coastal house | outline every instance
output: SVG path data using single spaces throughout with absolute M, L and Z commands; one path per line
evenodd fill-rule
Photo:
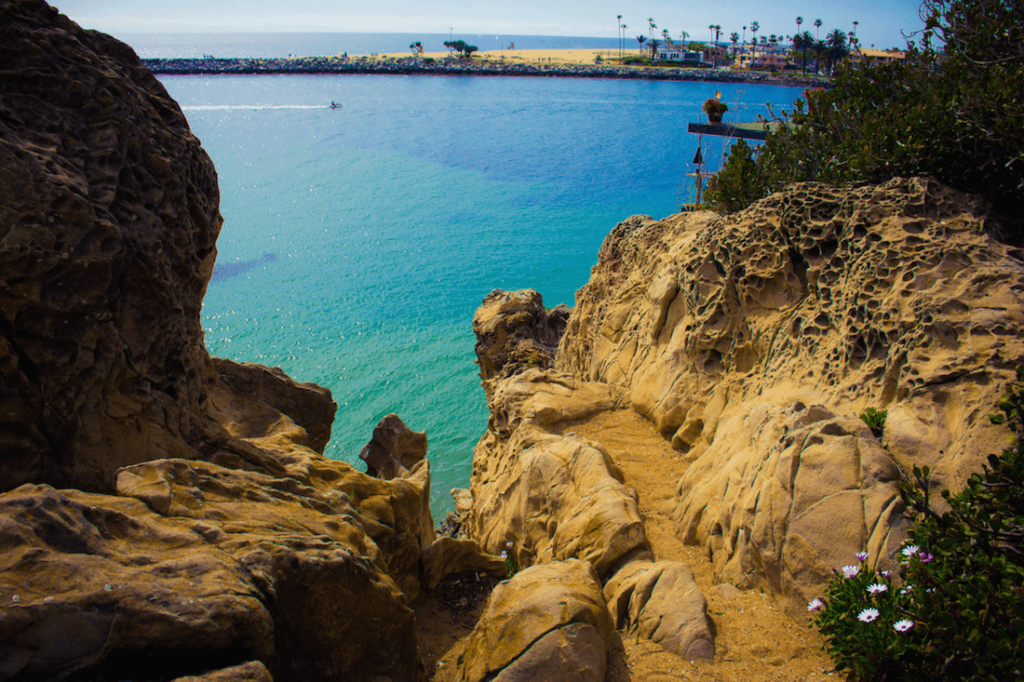
M 750 52 L 745 52 L 738 55 L 734 62 L 734 67 L 742 69 L 746 69 L 776 71 L 780 71 L 786 68 L 788 61 L 787 55 L 770 51 L 768 48 L 763 49 L 758 49 L 756 53 Z
M 904 52 L 896 49 L 884 50 L 873 48 L 859 48 L 856 45 L 850 55 L 850 60 L 856 64 L 863 63 L 882 64 L 886 64 L 905 59 L 906 55 Z
M 690 51 L 674 45 L 671 49 L 662 48 L 656 55 L 656 61 L 674 62 L 686 65 L 699 66 L 704 64 L 705 60 L 705 54 L 701 51 Z

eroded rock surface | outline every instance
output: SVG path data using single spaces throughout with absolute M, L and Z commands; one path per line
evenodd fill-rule
M 532 289 L 508 292 L 497 288 L 487 296 L 474 315 L 473 328 L 477 338 L 476 351 L 483 386 L 488 396 L 495 383 L 529 367 L 544 369 L 554 367 L 554 355 L 570 312 L 568 306 L 560 305 L 549 311 L 544 307 L 542 296 Z
M 622 568 L 604 587 L 604 593 L 617 627 L 628 630 L 662 645 L 665 650 L 676 654 L 685 660 L 700 658 L 713 658 L 715 651 L 713 626 L 707 612 L 707 601 L 697 585 L 691 570 L 682 563 L 665 561 L 653 562 L 635 561 Z
M 342 492 L 330 499 L 290 478 L 277 479 L 197 461 L 163 460 L 126 469 L 118 479 L 161 478 L 171 490 L 168 511 L 155 513 L 142 500 L 27 485 L 0 496 L 4 558 L 0 571 L 0 651 L 4 679 L 169 679 L 197 671 L 225 668 L 256 660 L 263 662 L 277 680 L 328 679 L 369 679 L 384 673 L 400 679 L 418 679 L 423 673 L 415 650 L 414 617 L 396 583 L 388 576 L 385 556 L 374 545 Z
M 1006 432 L 986 420 L 1024 351 L 1024 290 L 1020 254 L 985 236 L 986 207 L 971 198 L 924 179 L 896 179 L 882 186 L 840 190 L 811 184 L 793 186 L 732 217 L 698 212 L 657 222 L 637 217 L 619 225 L 605 241 L 589 282 L 580 292 L 557 354 L 557 368 L 584 380 L 604 382 L 624 391 L 632 407 L 647 417 L 693 462 L 679 485 L 675 520 L 685 541 L 706 546 L 718 569 L 718 577 L 746 587 L 762 585 L 787 598 L 797 613 L 810 593 L 860 548 L 885 557 L 901 540 L 895 480 L 915 464 L 931 466 L 936 486 L 956 487 L 988 454 L 1002 449 Z M 857 422 L 857 415 L 870 407 L 889 411 L 881 442 Z
M 614 394 L 598 384 L 581 382 L 555 372 L 530 369 L 497 385 L 492 405 L 492 424 L 501 424 L 483 435 L 475 450 L 471 481 L 472 509 L 463 519 L 469 533 L 487 552 L 500 553 L 510 540 L 513 544 L 512 554 L 521 567 L 571 558 L 586 559 L 603 578 L 626 559 L 650 551 L 633 491 L 625 486 L 621 473 L 601 446 L 586 439 L 552 434 L 543 427 L 613 407 L 616 403 Z
M 435 540 L 429 512 L 430 466 L 424 459 L 384 481 L 323 457 L 336 407 L 327 389 L 294 381 L 279 370 L 207 357 L 199 311 L 214 262 L 220 224 L 216 172 L 172 99 L 127 46 L 96 32 L 82 30 L 39 0 L 0 2 L 0 367 L 0 638 L 0 678 L 13 680 L 126 679 L 424 680 L 409 601 L 421 591 L 421 551 Z
M 569 560 L 529 568 L 495 587 L 483 615 L 470 637 L 460 663 L 460 680 L 471 682 L 494 680 L 509 682 L 577 680 L 581 682 L 600 682 L 604 680 L 609 652 L 621 646 L 603 597 L 598 577 L 588 562 Z
M 200 308 L 216 255 L 215 242 L 221 226 L 217 180 L 213 165 L 190 130 L 177 104 L 127 46 L 101 33 L 84 31 L 39 0 L 11 0 L 0 5 L 0 168 L 0 371 L 0 487 L 7 490 L 29 481 L 109 492 L 117 467 L 159 457 L 200 457 L 222 432 L 203 410 L 214 378 L 203 343 Z

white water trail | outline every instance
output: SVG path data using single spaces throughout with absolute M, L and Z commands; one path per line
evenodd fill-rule
M 267 110 L 290 109 L 331 109 L 330 105 L 326 104 L 320 105 L 309 105 L 293 104 L 277 105 L 252 104 L 248 105 L 181 105 L 182 111 L 208 111 L 231 110 Z

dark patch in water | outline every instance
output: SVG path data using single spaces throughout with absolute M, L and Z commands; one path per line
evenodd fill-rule
M 211 282 L 225 280 L 242 274 L 262 264 L 271 263 L 277 260 L 276 254 L 268 253 L 261 258 L 262 259 L 238 262 L 220 263 L 215 264 L 214 271 L 211 278 Z

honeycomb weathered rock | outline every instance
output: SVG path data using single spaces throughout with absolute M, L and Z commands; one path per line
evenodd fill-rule
M 702 212 L 659 221 L 635 217 L 617 226 L 605 242 L 588 284 L 581 289 L 557 354 L 557 368 L 585 379 L 615 384 L 693 464 L 679 484 L 675 517 L 680 535 L 707 547 L 722 577 L 747 585 L 765 584 L 791 597 L 794 605 L 856 551 L 867 547 L 884 555 L 899 537 L 896 479 L 915 463 L 934 469 L 936 485 L 957 487 L 988 453 L 1002 450 L 1006 433 L 985 420 L 1024 353 L 1024 271 L 1018 253 L 984 235 L 985 207 L 978 201 L 926 179 L 896 179 L 882 186 L 840 190 L 817 184 L 794 185 L 731 217 Z M 883 447 L 856 418 L 868 407 L 888 410 Z

